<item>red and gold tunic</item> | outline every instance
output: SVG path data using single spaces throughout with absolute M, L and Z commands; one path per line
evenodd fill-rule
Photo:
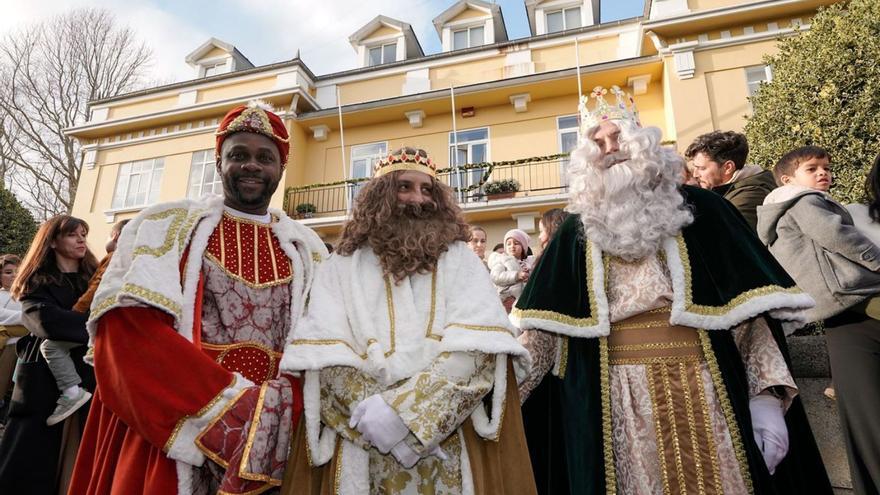
M 178 334 L 169 315 L 152 307 L 129 307 L 112 309 L 99 319 L 94 354 L 99 390 L 94 399 L 70 493 L 177 493 L 183 482 L 195 493 L 262 493 L 280 485 L 291 439 L 303 407 L 298 379 L 279 373 L 279 360 L 291 327 L 293 265 L 270 226 L 224 214 L 210 236 L 202 258 L 198 289 L 195 294 L 193 343 Z M 193 460 L 192 480 L 183 479 L 173 458 L 166 457 L 194 423 L 199 425 L 194 446 L 209 460 L 202 464 Z M 225 405 L 216 414 L 208 412 L 225 401 Z M 235 379 L 233 372 L 247 380 Z

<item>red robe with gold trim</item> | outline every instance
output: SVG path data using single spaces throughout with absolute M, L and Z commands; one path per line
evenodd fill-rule
M 93 304 L 90 328 L 93 338 L 95 372 L 98 384 L 70 489 L 70 494 L 195 493 L 261 493 L 280 484 L 290 442 L 302 409 L 301 389 L 297 378 L 277 372 L 281 353 L 303 309 L 315 262 L 326 256 L 321 242 L 312 232 L 275 212 L 277 221 L 270 226 L 231 217 L 216 203 L 183 202 L 147 210 L 127 227 Z M 174 260 L 173 277 L 166 275 Z

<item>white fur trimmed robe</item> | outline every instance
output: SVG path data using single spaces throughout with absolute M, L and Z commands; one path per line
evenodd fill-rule
M 284 371 L 306 371 L 304 389 L 306 433 L 312 464 L 319 467 L 339 455 L 338 493 L 362 494 L 381 487 L 396 493 L 417 493 L 418 485 L 431 484 L 441 493 L 469 493 L 473 490 L 465 444 L 461 437 L 460 424 L 470 416 L 477 434 L 486 439 L 496 438 L 504 408 L 508 356 L 521 371 L 528 368 L 528 355 L 517 340 L 483 264 L 463 242 L 455 242 L 441 257 L 434 273 L 412 275 L 397 284 L 383 273 L 379 260 L 370 248 L 362 248 L 350 256 L 332 255 L 317 271 L 305 321 L 294 331 L 294 339 L 285 352 L 281 366 Z M 349 413 L 361 400 L 380 392 L 412 431 L 406 440 L 418 453 L 430 452 L 438 444 L 450 458 L 444 462 L 430 455 L 408 470 L 363 442 L 357 432 L 348 428 Z M 482 399 L 487 392 L 492 394 L 491 410 L 487 412 Z

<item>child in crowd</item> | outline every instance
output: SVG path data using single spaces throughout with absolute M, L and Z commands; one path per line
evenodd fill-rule
M 489 266 L 492 280 L 508 313 L 510 312 L 514 304 L 521 294 L 529 275 L 532 266 L 533 258 L 528 255 L 530 238 L 524 231 L 517 229 L 512 229 L 505 234 L 504 241 L 504 253 L 491 253 L 489 260 Z
M 877 483 L 880 478 L 880 395 L 875 392 L 880 386 L 880 321 L 872 318 L 865 311 L 869 300 L 880 292 L 880 248 L 855 227 L 852 216 L 844 207 L 829 196 L 828 191 L 832 184 L 831 157 L 826 150 L 813 146 L 806 146 L 790 152 L 781 158 L 774 168 L 775 179 L 780 186 L 769 194 L 758 210 L 758 235 L 801 289 L 810 294 L 817 302 L 809 315 L 812 321 L 824 320 L 827 344 L 841 421 L 844 431 L 855 493 L 877 493 Z

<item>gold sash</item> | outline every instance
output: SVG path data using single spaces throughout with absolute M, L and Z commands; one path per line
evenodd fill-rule
M 722 494 L 722 489 L 713 429 L 700 367 L 705 360 L 698 331 L 694 328 L 669 325 L 670 314 L 669 307 L 641 314 L 613 324 L 608 339 L 609 361 L 611 365 L 644 365 L 652 404 L 653 422 L 664 490 L 664 494 Z

